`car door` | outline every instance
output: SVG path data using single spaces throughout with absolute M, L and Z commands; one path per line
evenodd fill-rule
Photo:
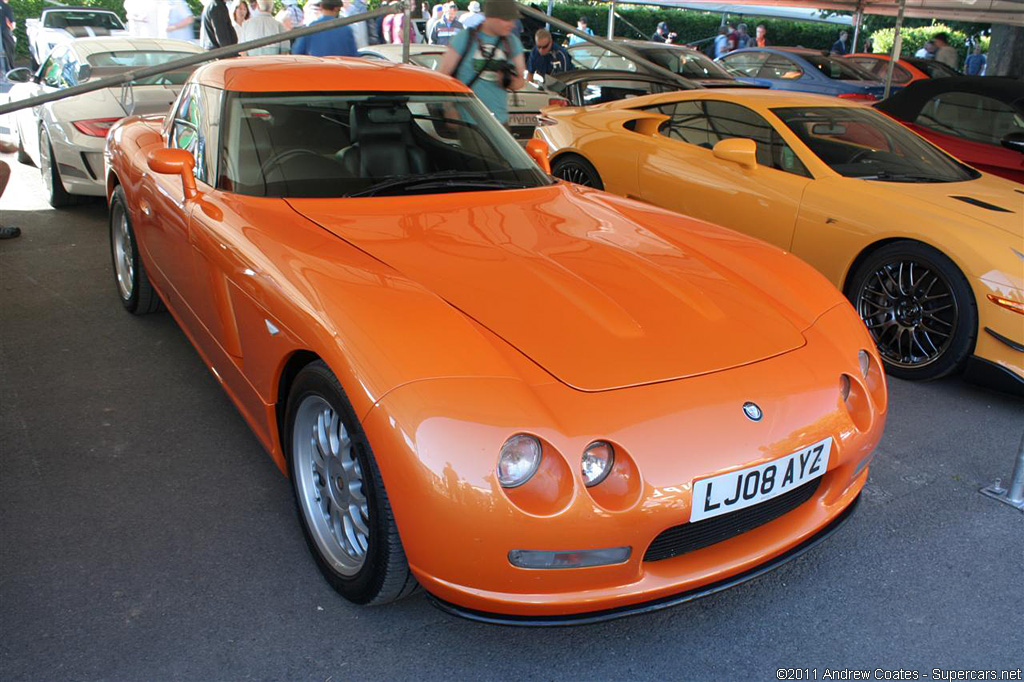
M 812 178 L 797 156 L 767 121 L 753 110 L 735 103 L 705 99 L 679 102 L 662 111 L 671 117 L 659 130 L 659 137 L 655 138 L 641 151 L 639 160 L 641 197 L 652 203 L 749 234 L 786 249 L 790 248 L 802 195 Z M 750 169 L 715 157 L 712 149 L 717 142 L 732 138 L 746 138 L 754 140 L 757 146 L 757 167 Z
M 971 93 L 953 91 L 935 95 L 923 107 L 911 126 L 951 154 L 987 172 L 1000 169 L 1024 175 L 1024 154 L 1001 146 L 1001 140 L 1007 135 L 1013 133 L 1024 133 L 1024 115 L 1009 105 L 987 96 Z

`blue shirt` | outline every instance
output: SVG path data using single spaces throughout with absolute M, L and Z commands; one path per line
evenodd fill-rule
M 569 45 L 571 46 L 580 43 L 588 42 L 584 38 L 580 37 L 575 34 L 570 34 L 569 39 Z M 594 35 L 593 31 L 588 27 L 584 29 L 578 29 L 589 35 Z
M 980 75 L 986 64 L 986 56 L 983 54 L 971 54 L 966 57 L 964 71 L 966 75 L 975 76 Z
M 294 41 L 291 50 L 292 54 L 299 55 L 306 55 L 322 57 L 327 56 L 342 56 L 357 57 L 358 53 L 356 42 L 351 29 L 347 25 L 331 29 L 315 34 L 301 37 Z M 313 26 L 328 21 L 333 21 L 335 17 L 324 17 L 308 25 Z
M 508 119 L 508 93 L 500 84 L 500 75 L 504 64 L 514 64 L 514 58 L 524 51 L 518 36 L 514 34 L 504 37 L 496 36 L 479 31 L 464 30 L 456 34 L 448 45 L 460 55 L 465 55 L 454 76 L 462 82 L 468 84 L 481 72 L 480 77 L 476 79 L 471 87 L 475 94 L 500 122 L 505 123 Z M 475 33 L 474 44 L 470 45 L 469 40 Z
M 546 55 L 542 55 L 535 46 L 531 51 L 527 60 L 527 72 L 536 73 L 542 76 L 573 71 L 574 67 L 569 53 L 561 45 L 553 44 L 551 48 Z

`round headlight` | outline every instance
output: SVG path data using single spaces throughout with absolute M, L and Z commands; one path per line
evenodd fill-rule
M 595 486 L 604 480 L 612 469 L 614 462 L 614 449 L 611 444 L 603 441 L 597 441 L 587 446 L 583 454 L 581 468 L 584 482 L 587 487 Z
M 870 357 L 867 351 L 863 349 L 859 351 L 858 356 L 859 366 L 861 371 L 862 377 L 867 378 L 870 367 Z
M 498 481 L 504 488 L 513 488 L 524 484 L 532 477 L 539 467 L 542 455 L 541 443 L 535 437 L 525 434 L 518 434 L 509 438 L 502 446 L 497 466 Z

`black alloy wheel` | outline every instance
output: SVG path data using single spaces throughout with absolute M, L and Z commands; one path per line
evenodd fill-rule
M 596 168 L 585 159 L 577 155 L 572 154 L 558 157 L 552 166 L 552 175 L 573 183 L 600 190 L 604 189 L 603 183 Z
M 871 254 L 858 268 L 848 287 L 847 294 L 874 340 L 888 372 L 894 376 L 911 380 L 937 379 L 959 369 L 973 348 L 978 326 L 977 311 L 968 282 L 956 266 L 940 252 L 924 244 L 906 241 L 888 245 Z

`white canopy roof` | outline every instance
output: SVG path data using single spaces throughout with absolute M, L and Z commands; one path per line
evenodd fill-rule
M 912 17 L 944 19 L 1024 26 L 1024 0 L 906 0 L 905 16 Z M 859 9 L 868 14 L 897 15 L 899 0 L 745 0 L 745 5 L 752 6 L 821 9 L 854 13 Z M 662 0 L 653 4 L 699 9 L 706 7 L 711 11 L 727 11 L 715 8 L 723 6 L 720 0 Z

